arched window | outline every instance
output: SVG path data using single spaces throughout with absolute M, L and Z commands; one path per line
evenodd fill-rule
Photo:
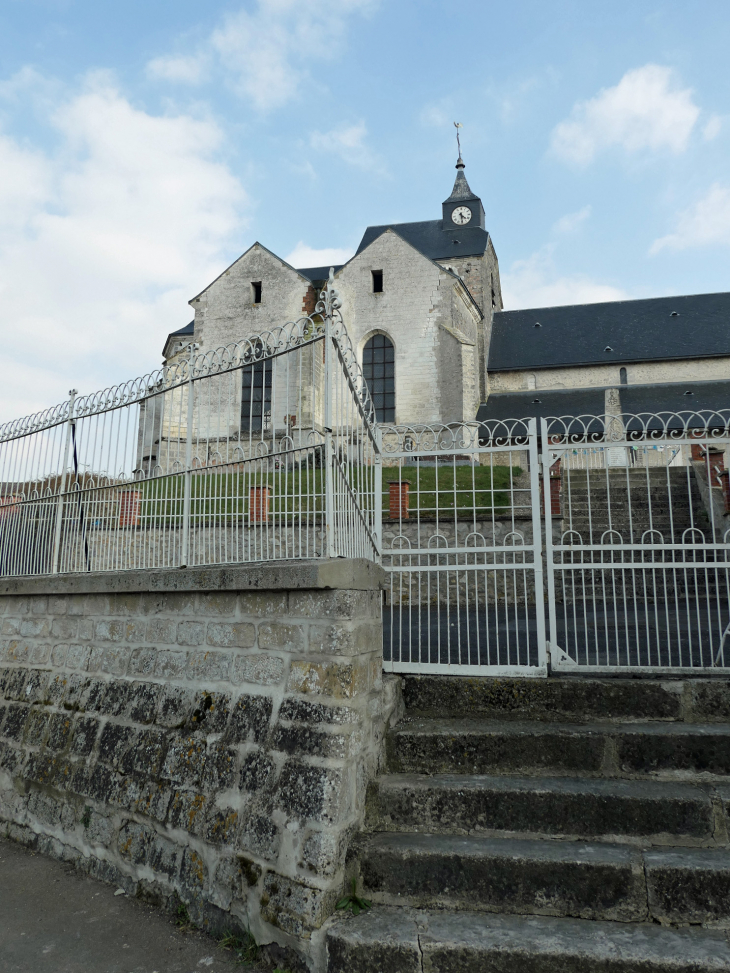
M 627 371 L 626 367 L 620 367 L 620 385 L 628 385 Z
M 395 422 L 395 378 L 394 347 L 392 343 L 385 335 L 377 334 L 368 340 L 363 351 L 363 372 L 376 412 L 377 422 Z
M 260 432 L 269 430 L 272 387 L 272 360 L 261 360 L 242 368 L 241 427 L 241 432 Z

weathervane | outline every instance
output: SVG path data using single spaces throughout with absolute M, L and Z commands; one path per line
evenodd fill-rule
M 461 152 L 460 143 L 459 130 L 463 127 L 462 123 L 454 122 L 454 125 L 456 129 L 457 144 L 458 150 L 459 159 L 461 159 Z

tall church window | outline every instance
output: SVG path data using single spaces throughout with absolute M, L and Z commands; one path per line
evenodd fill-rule
M 383 293 L 383 270 L 372 270 L 373 292 L 376 293 Z
M 242 369 L 241 426 L 241 432 L 257 432 L 266 431 L 270 425 L 271 396 L 272 386 L 272 359 L 257 362 Z
M 385 335 L 377 334 L 368 340 L 363 351 L 363 372 L 375 408 L 377 421 L 382 422 L 395 422 L 395 357 L 393 344 Z
M 624 367 L 620 367 L 620 385 L 628 385 L 627 369 Z

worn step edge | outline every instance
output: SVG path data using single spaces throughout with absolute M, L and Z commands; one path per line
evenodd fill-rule
M 363 885 L 369 898 L 384 904 L 408 904 L 419 907 L 465 908 L 469 910 L 574 917 L 634 922 L 647 919 L 647 893 L 642 854 L 629 846 L 536 840 L 391 833 L 374 835 L 360 841 L 357 851 Z
M 709 793 L 695 785 L 674 782 L 560 777 L 520 777 L 448 774 L 429 775 L 407 774 L 382 775 L 371 783 L 368 791 L 366 824 L 369 831 L 430 831 L 436 833 L 501 833 L 572 837 L 585 840 L 613 840 L 622 843 L 631 838 L 666 844 L 676 844 L 679 837 L 684 844 L 727 843 L 727 831 L 715 833 L 714 809 Z
M 419 907 L 442 907 L 494 912 L 562 916 L 635 922 L 650 918 L 662 923 L 730 927 L 730 851 L 721 849 L 641 849 L 625 844 L 589 843 L 546 840 L 422 834 L 382 833 L 358 838 L 351 852 L 359 861 L 361 877 L 368 896 L 383 904 L 408 904 Z
M 339 916 L 327 923 L 327 973 L 484 973 L 487 969 L 495 973 L 587 973 L 727 973 L 730 969 L 730 951 L 724 932 L 701 930 L 670 930 L 647 924 L 629 924 L 543 917 L 523 917 L 376 907 L 356 917 Z
M 542 722 L 623 722 L 665 721 L 698 724 L 730 721 L 730 686 L 726 678 L 712 678 L 705 675 L 688 679 L 668 678 L 662 674 L 644 679 L 608 678 L 586 672 L 569 676 L 557 675 L 545 680 L 493 676 L 474 678 L 461 676 L 405 675 L 402 682 L 407 716 L 476 716 L 506 720 L 534 720 Z
M 389 731 L 387 739 L 388 769 L 393 772 L 438 773 L 499 773 L 558 774 L 644 780 L 663 779 L 704 780 L 721 783 L 730 780 L 730 724 L 634 723 L 630 724 L 600 723 L 569 724 L 537 722 L 421 717 L 402 722 Z

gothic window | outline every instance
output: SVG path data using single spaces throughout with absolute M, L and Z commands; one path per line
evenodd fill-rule
M 620 367 L 620 385 L 624 385 L 628 384 L 627 373 L 627 369 L 624 367 Z
M 270 423 L 271 393 L 272 387 L 272 360 L 263 360 L 255 363 L 242 369 L 241 428 L 241 432 L 258 432 L 268 430 Z
M 363 351 L 363 371 L 376 412 L 377 422 L 395 422 L 395 378 L 394 347 L 392 343 L 385 335 L 377 334 L 367 341 Z

